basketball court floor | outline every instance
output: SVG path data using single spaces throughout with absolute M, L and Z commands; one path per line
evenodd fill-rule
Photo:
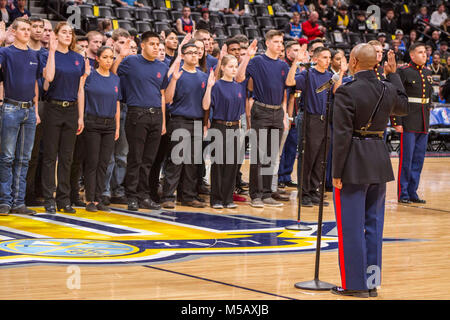
M 297 223 L 296 189 L 285 189 L 291 192 L 291 200 L 281 208 L 256 209 L 240 202 L 237 209 L 214 210 L 210 208 L 198 209 L 179 206 L 174 210 L 129 212 L 125 206 L 117 206 L 109 213 L 102 212 L 92 213 L 77 208 L 77 214 L 45 214 L 42 207 L 37 209 L 40 213 L 32 217 L 15 215 L 0 218 L 0 299 L 71 299 L 86 299 L 219 300 L 354 300 L 355 298 L 336 296 L 327 291 L 308 291 L 295 288 L 295 283 L 314 279 L 318 208 L 302 208 L 301 222 L 311 227 L 312 231 L 289 231 L 284 227 Z M 382 281 L 377 300 L 405 299 L 447 299 L 450 285 L 450 158 L 428 157 L 425 162 L 419 193 L 428 202 L 424 205 L 401 205 L 396 202 L 396 182 L 388 183 L 384 236 Z M 331 206 L 324 208 L 319 279 L 340 286 L 338 261 L 336 227 L 331 193 L 326 193 Z M 248 178 L 248 165 L 243 165 L 244 177 Z M 395 172 L 399 161 L 393 158 Z

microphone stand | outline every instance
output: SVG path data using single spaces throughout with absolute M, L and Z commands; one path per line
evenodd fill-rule
M 300 216 L 301 216 L 302 196 L 303 179 L 304 165 L 303 166 L 304 158 L 304 154 L 306 143 L 305 135 L 306 135 L 307 114 L 306 109 L 307 100 L 307 96 L 306 92 L 308 87 L 309 75 L 311 64 L 305 64 L 306 71 L 305 92 L 302 92 L 302 96 L 304 93 L 304 104 L 303 119 L 301 119 L 302 127 L 301 133 L 298 138 L 299 156 L 297 160 L 297 178 L 298 176 L 297 189 L 298 194 L 297 197 L 298 201 L 297 222 L 296 224 L 284 227 L 286 230 L 301 231 L 307 231 L 312 230 L 312 228 L 304 225 L 302 227 Z
M 314 279 L 310 281 L 300 282 L 296 283 L 295 287 L 299 289 L 313 290 L 320 291 L 324 291 L 329 290 L 336 285 L 319 280 L 320 251 L 321 245 L 322 228 L 323 208 L 324 197 L 325 189 L 326 169 L 327 161 L 328 139 L 327 140 L 328 133 L 331 98 L 332 86 L 328 91 L 326 108 L 325 121 L 325 146 L 323 154 L 322 169 L 322 179 L 320 187 L 320 200 L 318 218 L 317 240 L 316 245 L 315 268 L 315 272 Z

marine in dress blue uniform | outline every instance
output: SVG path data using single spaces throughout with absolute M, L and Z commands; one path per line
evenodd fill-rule
M 376 65 L 376 53 L 371 45 L 363 44 L 355 47 L 351 52 L 349 66 L 355 79 L 338 88 L 335 95 L 333 118 L 333 157 L 332 162 L 335 209 L 339 244 L 339 262 L 341 274 L 342 286 L 332 288 L 334 294 L 363 297 L 376 296 L 376 289 L 368 279 L 375 269 L 381 274 L 382 241 L 384 220 L 386 182 L 394 180 L 393 172 L 387 147 L 382 138 L 383 132 L 391 114 L 405 115 L 408 107 L 407 98 L 399 77 L 395 72 L 395 57 L 390 55 L 390 68 L 386 69 L 388 81 L 379 81 L 371 66 Z
M 410 47 L 411 62 L 406 66 L 397 71 L 401 79 L 407 95 L 408 95 L 409 109 L 408 115 L 404 117 L 392 117 L 391 122 L 395 129 L 401 133 L 398 175 L 398 201 L 402 203 L 426 203 L 417 194 L 421 173 L 427 148 L 431 97 L 433 92 L 431 74 L 431 70 L 425 68 L 425 46 L 422 44 L 415 44 Z

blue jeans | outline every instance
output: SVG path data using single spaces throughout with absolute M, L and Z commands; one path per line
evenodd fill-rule
M 128 143 L 126 137 L 125 128 L 126 112 L 126 108 L 122 108 L 123 104 L 121 104 L 120 127 L 120 132 L 119 139 L 115 141 L 115 145 L 114 150 L 107 168 L 105 179 L 106 184 L 105 187 L 105 191 L 103 192 L 103 196 L 112 197 L 121 197 L 125 196 L 124 183 L 127 165 Z
M 12 208 L 16 208 L 25 205 L 26 179 L 28 168 L 28 163 L 30 159 L 34 141 L 36 126 L 36 122 L 35 107 L 27 108 L 22 108 L 6 103 L 4 103 L 1 109 L 1 135 L 0 166 L 0 204 L 6 204 Z

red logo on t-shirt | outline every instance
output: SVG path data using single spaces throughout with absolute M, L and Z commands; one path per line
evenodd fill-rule
M 115 91 L 117 94 L 118 90 L 118 87 L 116 85 L 115 87 Z
M 79 65 L 79 61 L 77 60 L 75 60 L 75 65 L 78 66 Z
M 238 96 L 240 98 L 242 98 L 242 95 L 239 91 Z
M 157 78 L 161 78 L 161 73 L 159 71 L 157 74 Z
M 285 71 L 283 69 L 281 72 L 282 76 L 285 76 Z
M 205 82 L 202 82 L 202 89 L 205 88 Z

